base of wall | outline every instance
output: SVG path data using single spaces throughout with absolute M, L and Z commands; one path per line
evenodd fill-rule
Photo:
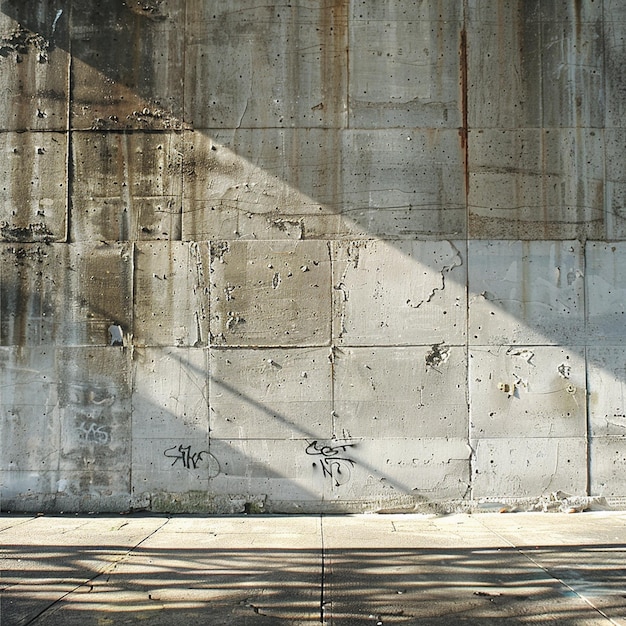
M 523 512 L 580 512 L 590 510 L 626 510 L 626 497 L 574 496 L 560 492 L 556 492 L 532 498 L 485 498 L 477 500 L 439 500 L 425 501 L 410 497 L 388 498 L 364 501 L 289 501 L 271 500 L 263 496 L 242 494 L 214 495 L 201 492 L 143 494 L 139 498 L 126 495 L 102 496 L 82 495 L 78 496 L 35 494 L 24 497 L 3 498 L 0 507 L 1 513 L 57 513 L 96 514 L 115 513 L 119 514 L 136 513 L 227 515 L 252 514 L 328 514 L 333 515 L 366 513 L 389 514 L 417 513 L 426 514 L 440 514 L 498 512 L 504 513 Z

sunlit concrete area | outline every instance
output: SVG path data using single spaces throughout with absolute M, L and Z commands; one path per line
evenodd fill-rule
M 0 543 L 2 547 L 1 626 L 111 624 L 299 625 L 304 624 L 352 625 L 419 624 L 557 624 L 583 625 L 626 624 L 626 513 L 607 511 L 576 513 L 490 513 L 441 515 L 259 516 L 68 515 L 64 516 L 3 515 L 0 519 Z

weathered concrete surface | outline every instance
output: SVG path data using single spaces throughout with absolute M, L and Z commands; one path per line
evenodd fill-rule
M 38 2 L 15 3 L 11 4 L 10 11 L 4 10 L 0 15 L 0 122 L 0 131 L 49 130 L 65 131 L 68 127 L 69 83 L 70 56 L 68 52 L 69 36 L 69 12 L 59 8 L 68 3 Z
M 573 345 L 585 343 L 584 248 L 578 241 L 470 241 L 468 245 L 469 339 L 470 345 L 499 345 L 516 344 L 539 345 Z
M 551 499 L 610 497 L 617 504 L 626 498 L 623 404 L 626 289 L 622 275 L 626 208 L 624 97 L 626 89 L 626 11 L 618 0 L 533 1 L 337 0 L 255 3 L 248 0 L 1 0 L 0 5 L 0 238 L 0 508 L 55 511 L 126 510 L 240 512 L 300 512 L 404 510 L 475 510 L 486 499 L 519 498 L 528 506 Z
M 466 266 L 464 262 L 464 246 L 457 242 L 410 242 L 355 241 L 335 243 L 333 249 L 333 296 L 334 312 L 333 339 L 339 345 L 400 345 L 463 344 L 465 340 L 467 311 L 465 283 Z
M 180 240 L 181 236 L 180 196 L 182 192 L 181 147 L 182 137 L 177 133 L 127 134 L 116 132 L 73 132 L 72 137 L 72 218 L 71 241 L 153 240 L 158 239 Z M 94 170 L 94 163 L 100 164 Z
M 100 623 L 167 624 L 179 621 L 239 626 L 269 623 L 297 626 L 316 623 L 332 625 L 373 624 L 483 624 L 487 622 L 538 623 L 556 622 L 584 626 L 626 623 L 626 603 L 623 597 L 625 515 L 604 512 L 579 514 L 491 514 L 442 516 L 392 515 L 332 517 L 176 517 L 148 516 L 33 517 L 3 516 L 0 520 L 0 537 L 6 548 L 2 553 L 1 619 L 6 626 Z
M 66 237 L 67 205 L 67 133 L 53 132 L 10 132 L 0 132 L 0 150 L 3 156 L 0 167 L 0 176 L 2 183 L 0 190 L 0 240 L 9 242 L 52 241 L 64 241 Z

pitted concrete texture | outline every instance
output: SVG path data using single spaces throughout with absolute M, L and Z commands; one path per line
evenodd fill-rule
M 0 540 L 2 544 L 1 621 L 3 626 L 98 624 L 205 624 L 230 626 L 326 624 L 330 626 L 413 624 L 533 624 L 556 623 L 574 625 L 626 624 L 626 602 L 623 585 L 626 553 L 626 513 L 598 512 L 569 515 L 556 513 L 453 515 L 449 516 L 413 515 L 182 517 L 146 516 L 0 516 Z
M 527 508 L 595 501 L 626 502 L 626 272 L 626 1 L 609 0 L 0 0 L 0 510 L 14 512 L 280 514 L 475 512 L 485 497 Z

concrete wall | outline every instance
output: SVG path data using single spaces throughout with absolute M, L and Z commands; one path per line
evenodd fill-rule
M 0 484 L 3 510 L 308 511 L 356 511 L 471 506 L 486 500 L 541 501 L 571 496 L 626 497 L 626 276 L 626 5 L 620 0 L 301 0 L 286 3 L 222 0 L 2 0 L 0 6 Z

